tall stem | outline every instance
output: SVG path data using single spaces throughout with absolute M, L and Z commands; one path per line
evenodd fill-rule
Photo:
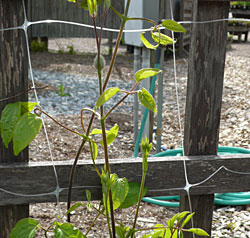
M 127 3 L 125 10 L 124 19 L 123 17 L 119 33 L 117 38 L 115 47 L 111 61 L 109 69 L 107 73 L 105 81 L 103 85 L 103 89 L 104 91 L 106 87 L 110 78 L 114 65 L 116 57 L 120 43 L 123 33 L 126 22 L 127 22 L 128 12 L 131 0 L 128 0 Z

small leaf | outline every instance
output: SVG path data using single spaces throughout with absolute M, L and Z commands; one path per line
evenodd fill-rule
M 144 88 L 143 87 L 141 91 L 139 91 L 138 95 L 139 99 L 143 106 L 147 108 L 155 113 L 157 113 L 156 105 L 154 99 L 150 93 Z
M 19 221 L 18 222 L 12 231 L 11 230 L 10 238 L 32 238 L 34 237 L 39 224 L 38 223 L 36 220 L 30 218 L 26 218 Z
M 190 228 L 190 229 L 186 231 L 191 232 L 197 235 L 202 236 L 209 236 L 207 232 L 199 228 Z
M 97 1 L 95 0 L 88 0 L 88 5 L 89 13 L 91 17 L 96 17 L 97 11 Z
M 119 92 L 120 92 L 120 89 L 117 87 L 111 87 L 113 88 L 109 88 L 105 91 L 103 93 L 98 99 L 97 101 L 94 109 L 95 111 L 106 102 L 109 100 Z
M 192 214 L 188 215 L 185 219 L 181 225 L 181 227 L 184 227 L 190 220 L 194 214 L 193 212 Z
M 93 129 L 91 133 L 89 134 L 92 135 L 102 134 L 102 130 L 100 129 L 95 129 L 97 128 Z
M 38 103 L 34 102 L 21 102 L 21 115 L 26 114 L 24 113 L 31 112 L 34 108 L 34 107 L 38 105 Z
M 137 204 L 139 198 L 140 188 L 140 183 L 132 182 L 130 182 L 128 183 L 129 187 L 128 193 L 124 201 L 120 206 L 120 208 L 127 208 L 132 206 L 136 204 Z M 145 187 L 144 186 L 143 193 L 143 197 L 145 196 L 148 189 Z
M 109 9 L 111 6 L 111 0 L 104 0 L 104 7 L 105 9 Z
M 20 102 L 15 102 L 17 103 L 14 103 L 6 105 L 2 112 L 0 123 L 1 132 L 1 136 L 4 144 L 7 149 L 8 147 L 8 146 L 13 137 L 15 128 L 17 123 L 19 120 L 21 116 L 21 106 Z
M 152 35 L 153 40 L 157 43 L 160 43 L 162 45 L 166 45 L 173 44 L 173 42 L 174 42 L 172 38 L 168 36 L 161 33 L 160 34 L 160 39 L 159 37 L 159 33 L 157 32 L 153 32 Z
M 108 133 L 106 138 L 107 140 L 107 145 L 110 145 L 115 139 L 116 138 L 119 131 L 119 127 L 116 123 L 116 125 L 110 129 Z M 103 141 L 102 140 L 100 143 L 103 147 L 104 145 Z
M 156 50 L 156 49 L 159 45 L 160 44 L 154 45 L 153 45 L 146 39 L 144 35 L 145 33 L 146 32 L 142 32 L 140 36 L 141 40 L 145 46 L 146 48 Z
M 172 218 L 168 220 L 168 226 L 171 231 L 174 226 L 175 221 L 178 215 L 179 214 L 175 214 Z
M 177 22 L 173 20 L 167 19 L 168 20 L 164 20 L 161 25 L 167 29 L 171 31 L 178 32 L 182 32 L 186 33 L 186 29 L 181 25 Z
M 88 201 L 90 202 L 91 198 L 91 192 L 88 190 L 86 190 L 86 196 Z
M 187 211 L 183 211 L 185 212 L 178 213 L 177 216 L 177 221 L 179 221 L 183 219 L 189 212 Z
M 30 143 L 36 136 L 39 132 L 42 126 L 42 120 L 39 118 L 34 114 L 29 113 L 25 113 L 20 119 L 16 125 L 13 136 L 13 140 L 14 154 L 15 155 L 17 156 L 22 150 L 30 144 Z
M 150 77 L 152 77 L 160 73 L 162 73 L 162 70 L 154 68 L 144 68 L 146 69 L 142 69 L 136 72 L 135 77 L 136 82 L 139 82 Z
M 78 208 L 79 207 L 84 206 L 84 204 L 79 202 L 77 203 L 76 203 L 70 207 L 66 213 L 66 215 L 67 215 Z
M 54 232 L 55 235 L 54 238 L 84 238 L 83 234 L 71 224 L 67 223 L 63 223 L 65 224 L 59 224 L 55 227 Z
M 179 234 L 179 238 L 183 238 L 184 236 L 182 231 L 180 229 Z
M 96 143 L 94 142 L 89 142 L 91 143 L 90 148 L 91 152 L 90 150 L 92 158 L 94 160 L 96 160 L 98 153 L 98 148 Z
M 95 129 L 97 128 L 93 129 L 91 133 L 89 134 L 91 135 L 95 135 L 102 134 L 102 130 L 100 129 Z M 108 131 L 105 132 L 108 133 Z

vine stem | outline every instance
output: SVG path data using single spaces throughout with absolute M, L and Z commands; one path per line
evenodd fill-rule
M 72 191 L 73 184 L 74 178 L 75 173 L 78 160 L 80 156 L 82 150 L 86 142 L 86 139 L 83 139 L 81 144 L 79 148 L 73 164 L 71 170 L 69 183 L 68 192 L 67 210 L 69 209 L 71 205 Z M 95 114 L 93 113 L 91 118 L 90 121 L 87 131 L 86 135 L 88 138 L 92 125 L 92 124 L 94 120 Z M 67 216 L 67 221 L 70 222 L 70 212 Z

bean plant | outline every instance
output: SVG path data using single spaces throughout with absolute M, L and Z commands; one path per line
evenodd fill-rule
M 42 126 L 41 114 L 44 114 L 66 129 L 78 135 L 81 143 L 74 162 L 69 180 L 68 206 L 66 214 L 68 219 L 66 223 L 62 223 L 57 220 L 53 222 L 46 228 L 42 227 L 37 220 L 29 218 L 23 219 L 18 222 L 10 234 L 10 238 L 30 238 L 34 237 L 38 229 L 42 229 L 46 238 L 52 232 L 56 238 L 70 237 L 81 238 L 86 238 L 100 215 L 105 217 L 110 238 L 133 238 L 137 237 L 148 238 L 171 238 L 184 237 L 185 232 L 190 232 L 202 236 L 209 236 L 206 232 L 201 229 L 191 228 L 185 228 L 185 226 L 191 219 L 194 213 L 185 212 L 179 213 L 174 216 L 165 224 L 158 224 L 151 228 L 137 229 L 137 221 L 141 199 L 145 196 L 147 189 L 144 185 L 148 167 L 147 160 L 152 147 L 147 138 L 142 141 L 142 176 L 141 183 L 128 182 L 127 178 L 119 178 L 115 172 L 111 171 L 109 159 L 109 145 L 113 143 L 119 131 L 119 127 L 116 123 L 110 130 L 106 130 L 106 120 L 110 115 L 126 98 L 132 94 L 137 94 L 142 105 L 155 113 L 156 113 L 156 105 L 153 97 L 146 89 L 136 90 L 141 81 L 145 79 L 156 75 L 162 73 L 161 69 L 149 68 L 142 69 L 135 73 L 135 83 L 129 91 L 125 91 L 116 86 L 107 88 L 114 65 L 118 49 L 126 22 L 140 20 L 152 23 L 151 33 L 152 39 L 156 44 L 153 44 L 141 33 L 141 40 L 147 48 L 154 50 L 160 45 L 166 45 L 175 43 L 172 38 L 160 32 L 160 26 L 172 31 L 185 33 L 185 29 L 179 24 L 172 20 L 165 20 L 159 25 L 152 20 L 144 18 L 129 18 L 128 13 L 131 0 L 127 0 L 124 13 L 118 12 L 112 5 L 110 0 L 67 0 L 88 11 L 92 19 L 94 28 L 97 50 L 97 54 L 93 64 L 97 71 L 98 78 L 97 82 L 99 90 L 99 97 L 96 102 L 94 108 L 85 108 L 81 109 L 81 122 L 82 132 L 78 132 L 66 127 L 61 124 L 54 118 L 47 114 L 37 103 L 27 102 L 18 102 L 7 105 L 2 112 L 0 123 L 1 135 L 4 145 L 7 147 L 12 140 L 13 144 L 14 155 L 18 155 L 32 141 L 39 132 Z M 73 181 L 78 160 L 84 146 L 88 146 L 90 150 L 90 156 L 97 174 L 99 176 L 102 186 L 102 198 L 98 207 L 91 205 L 91 192 L 86 190 L 87 203 L 78 202 L 71 206 L 71 197 Z M 121 25 L 112 57 L 107 74 L 103 76 L 103 69 L 105 65 L 105 61 L 101 53 L 102 30 L 105 22 L 106 17 L 109 11 L 112 11 L 121 18 Z M 86 206 L 90 210 L 96 210 L 97 214 L 89 228 L 85 231 L 81 231 L 73 226 L 70 222 L 70 213 L 82 206 Z M 136 204 L 135 214 L 131 226 L 126 226 L 121 223 L 117 223 L 115 219 L 114 212 L 117 208 L 125 209 Z M 98 143 L 103 147 L 105 158 L 105 164 L 100 171 L 95 162 L 98 156 Z M 104 104 L 119 93 L 124 95 L 115 105 L 105 112 Z M 84 114 L 89 111 L 92 115 L 87 127 L 84 122 Z M 101 30 L 99 34 L 97 33 L 96 20 L 98 16 L 101 20 Z M 99 128 L 91 128 L 95 117 L 99 120 L 100 124 Z M 102 17 L 98 15 L 99 11 L 98 9 L 101 2 L 103 2 L 103 12 Z M 102 137 L 98 141 L 98 135 Z M 63 86 L 60 92 L 63 93 Z

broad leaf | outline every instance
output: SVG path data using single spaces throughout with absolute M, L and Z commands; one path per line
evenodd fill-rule
M 190 214 L 185 218 L 185 219 L 181 225 L 181 227 L 184 227 L 190 220 L 194 214 L 194 213 Z
M 70 207 L 66 213 L 66 215 L 77 209 L 79 207 L 83 206 L 84 204 L 79 202 L 75 204 Z
M 124 201 L 127 195 L 129 190 L 129 186 L 128 182 L 126 178 L 118 178 L 117 174 L 116 176 L 115 174 L 115 180 L 113 184 L 111 189 L 112 191 L 113 208 L 114 210 L 118 208 Z
M 16 125 L 19 120 L 21 116 L 21 106 L 20 102 L 15 102 L 17 103 L 14 103 L 6 105 L 2 112 L 0 123 L 1 132 L 1 136 L 4 144 L 7 149 L 8 147 L 8 146 L 13 137 L 14 132 Z
M 132 206 L 136 204 L 137 204 L 139 198 L 140 188 L 140 183 L 133 182 L 129 182 L 129 190 L 127 195 L 124 201 L 120 206 L 119 208 L 127 208 Z M 145 196 L 148 189 L 145 187 L 144 187 L 142 196 L 144 197 Z
M 116 123 L 116 125 L 110 129 L 106 137 L 107 141 L 107 145 L 110 145 L 115 139 L 116 138 L 119 131 L 119 127 Z M 102 140 L 100 143 L 103 147 L 104 145 L 103 141 Z
M 150 77 L 152 77 L 160 73 L 162 73 L 162 70 L 154 68 L 144 68 L 146 69 L 142 69 L 136 72 L 135 77 L 136 82 L 139 82 Z
M 143 106 L 147 108 L 155 113 L 157 113 L 156 105 L 154 99 L 150 93 L 144 88 L 143 87 L 141 91 L 139 91 L 138 95 L 139 99 Z
M 36 136 L 39 132 L 42 126 L 42 120 L 35 115 L 30 113 L 25 113 L 20 119 L 17 123 L 14 131 L 13 138 L 14 155 L 18 155 L 22 150 L 30 144 L 30 143 Z
M 10 238 L 32 238 L 34 237 L 39 224 L 38 223 L 36 220 L 30 218 L 27 218 L 20 220 L 16 225 L 12 231 L 11 230 Z
M 120 89 L 117 87 L 111 87 L 113 88 L 109 88 L 105 91 L 103 93 L 98 99 L 97 101 L 94 109 L 95 111 L 106 102 L 109 100 L 119 92 L 120 92 Z
M 171 31 L 177 32 L 181 32 L 186 33 L 186 29 L 181 25 L 177 22 L 173 20 L 167 19 L 168 20 L 164 20 L 161 25 L 167 29 Z
M 145 46 L 146 48 L 156 50 L 156 49 L 159 45 L 160 44 L 154 45 L 153 45 L 146 39 L 144 35 L 145 33 L 144 31 L 140 36 L 141 40 Z
M 55 227 L 54 232 L 55 235 L 54 238 L 84 238 L 83 234 L 71 224 L 67 223 L 63 223 L 65 224 L 59 224 Z
M 38 105 L 38 103 L 34 102 L 21 102 L 21 115 L 26 114 L 24 113 L 31 112 L 34 108 L 34 107 Z
M 191 232 L 197 235 L 202 236 L 209 236 L 207 232 L 201 229 L 197 228 L 190 228 L 190 229 L 186 231 Z
M 162 45 L 166 45 L 173 44 L 173 42 L 174 42 L 172 38 L 168 36 L 161 33 L 160 34 L 160 39 L 159 37 L 159 33 L 157 32 L 153 32 L 152 35 L 153 40 L 157 43 L 161 44 Z

